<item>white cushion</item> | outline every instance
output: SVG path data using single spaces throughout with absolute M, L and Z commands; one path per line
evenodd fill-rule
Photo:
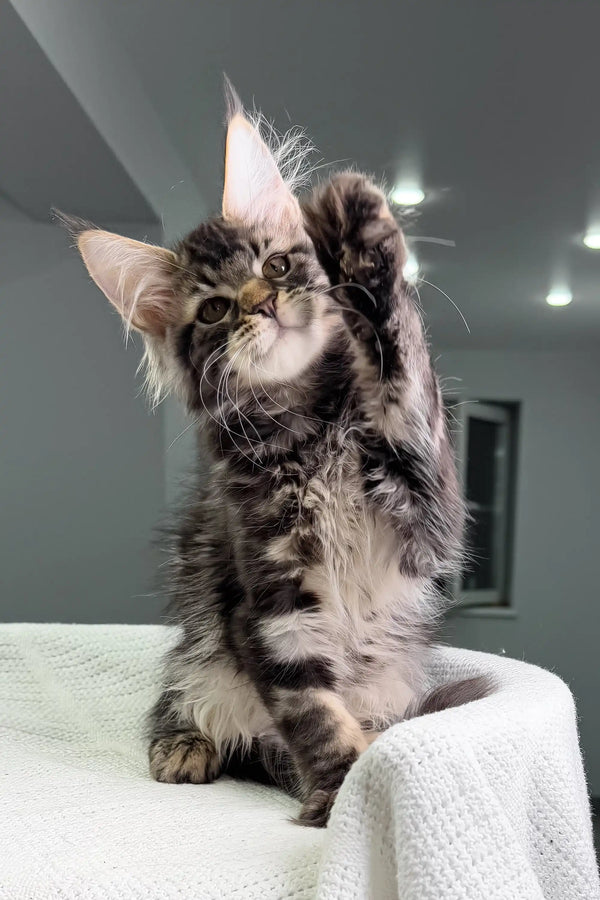
M 600 897 L 573 702 L 567 687 L 554 675 L 520 662 L 459 650 L 439 649 L 431 669 L 434 683 L 486 671 L 495 677 L 499 690 L 485 700 L 395 726 L 371 746 L 347 776 L 326 831 L 298 827 L 289 821 L 299 806 L 277 790 L 223 778 L 213 785 L 163 785 L 150 780 L 142 731 L 144 715 L 157 695 L 161 657 L 176 635 L 163 626 L 10 625 L 0 625 L 0 898 L 15 900 L 141 898 L 204 900 L 208 898 L 360 898 L 418 900 L 474 900 L 548 898 L 582 900 Z

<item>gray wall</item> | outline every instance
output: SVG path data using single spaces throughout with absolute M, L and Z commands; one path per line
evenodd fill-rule
M 155 620 L 161 603 L 147 594 L 155 588 L 156 551 L 150 548 L 152 530 L 162 512 L 164 493 L 163 411 L 150 415 L 143 399 L 135 396 L 141 385 L 135 377 L 140 345 L 124 348 L 120 320 L 91 281 L 63 231 L 56 226 L 32 224 L 5 205 L 0 212 L 0 462 L 0 619 L 36 621 L 139 622 Z M 157 239 L 156 226 L 123 227 L 129 234 Z
M 472 398 L 521 401 L 514 568 L 513 579 L 514 618 L 499 618 L 480 614 L 452 616 L 446 635 L 456 645 L 522 658 L 556 672 L 568 682 L 577 698 L 582 739 L 592 793 L 600 796 L 600 715 L 598 705 L 598 670 L 600 623 L 600 595 L 598 569 L 600 550 L 600 356 L 592 353 L 444 352 L 437 366 L 445 374 L 463 378 L 462 389 Z

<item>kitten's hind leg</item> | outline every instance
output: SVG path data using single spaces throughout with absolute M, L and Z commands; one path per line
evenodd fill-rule
M 282 742 L 272 738 L 254 738 L 250 746 L 238 745 L 226 755 L 223 766 L 223 773 L 239 780 L 247 780 L 263 784 L 276 786 L 295 798 L 301 797 L 301 778 L 289 751 Z
M 253 554 L 251 563 L 244 566 L 247 602 L 237 607 L 232 622 L 232 634 L 245 668 L 266 708 L 283 745 L 287 747 L 300 777 L 303 806 L 297 821 L 305 825 L 325 826 L 334 799 L 349 769 L 368 745 L 360 724 L 346 706 L 340 692 L 335 647 L 326 637 L 327 629 L 320 612 L 321 602 L 317 594 L 303 587 L 302 575 L 288 577 L 284 566 L 273 562 L 272 551 L 267 544 L 262 559 Z M 278 508 L 274 531 L 280 535 L 282 511 Z
M 250 747 L 238 746 L 224 757 L 222 773 L 238 779 L 276 786 L 303 802 L 296 823 L 304 825 L 324 827 L 342 782 L 352 764 L 375 737 L 376 733 L 364 734 L 338 697 L 330 691 L 322 690 L 280 691 L 273 689 L 268 692 L 274 702 L 273 709 L 282 733 L 288 741 L 255 738 Z

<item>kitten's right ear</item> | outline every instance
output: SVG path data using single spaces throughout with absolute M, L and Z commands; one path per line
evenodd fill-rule
M 119 312 L 127 326 L 157 337 L 164 336 L 167 326 L 176 322 L 178 311 L 174 286 L 174 273 L 177 268 L 175 254 L 170 250 L 150 245 L 105 231 L 87 227 L 83 230 L 78 229 L 74 236 L 81 255 L 91 277 Z M 68 219 L 65 223 L 70 227 Z

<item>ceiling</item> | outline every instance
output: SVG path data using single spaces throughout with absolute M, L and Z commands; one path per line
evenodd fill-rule
M 539 349 L 593 348 L 600 344 L 600 255 L 582 247 L 580 238 L 597 203 L 600 214 L 600 120 L 597 97 L 600 2 L 595 0 L 348 0 L 333 3 L 322 0 L 228 0 L 224 2 L 177 0 L 105 0 L 95 8 L 129 67 L 192 176 L 207 208 L 218 209 L 223 139 L 222 71 L 227 71 L 247 105 L 254 101 L 284 130 L 290 122 L 304 125 L 318 148 L 317 160 L 357 165 L 392 183 L 407 166 L 419 169 L 428 198 L 406 225 L 407 235 L 453 241 L 456 246 L 414 243 L 425 282 L 419 286 L 434 344 L 444 347 Z M 0 92 L 0 111 L 8 80 L 15 80 L 22 95 L 28 76 L 36 88 L 21 105 L 29 132 L 13 117 L 14 126 L 30 136 L 37 120 L 38 150 L 20 155 L 16 146 L 7 166 L 5 150 L 0 153 L 0 187 L 34 215 L 40 215 L 50 200 L 96 219 L 143 218 L 163 212 L 141 208 L 145 202 L 116 159 L 98 137 L 93 165 L 89 163 L 90 121 L 72 111 L 60 121 L 59 88 L 30 48 L 4 56 L 0 46 L 4 88 Z M 568 277 L 575 301 L 563 309 L 550 308 L 543 299 L 557 276 Z M 470 325 L 470 333 L 443 292 L 459 306 Z M 51 192 L 40 172 L 53 175 Z M 172 185 L 174 193 L 187 191 L 185 183 Z M 59 120 L 48 121 L 55 103 Z M 136 127 L 136 109 L 131 109 L 132 128 Z M 147 142 L 139 147 L 140 156 L 148 152 Z
M 101 221 L 154 221 L 156 215 L 119 161 L 98 134 L 97 130 L 9 2 L 0 0 L 0 192 L 16 208 L 34 220 L 49 222 L 52 207 L 57 206 L 73 214 Z

